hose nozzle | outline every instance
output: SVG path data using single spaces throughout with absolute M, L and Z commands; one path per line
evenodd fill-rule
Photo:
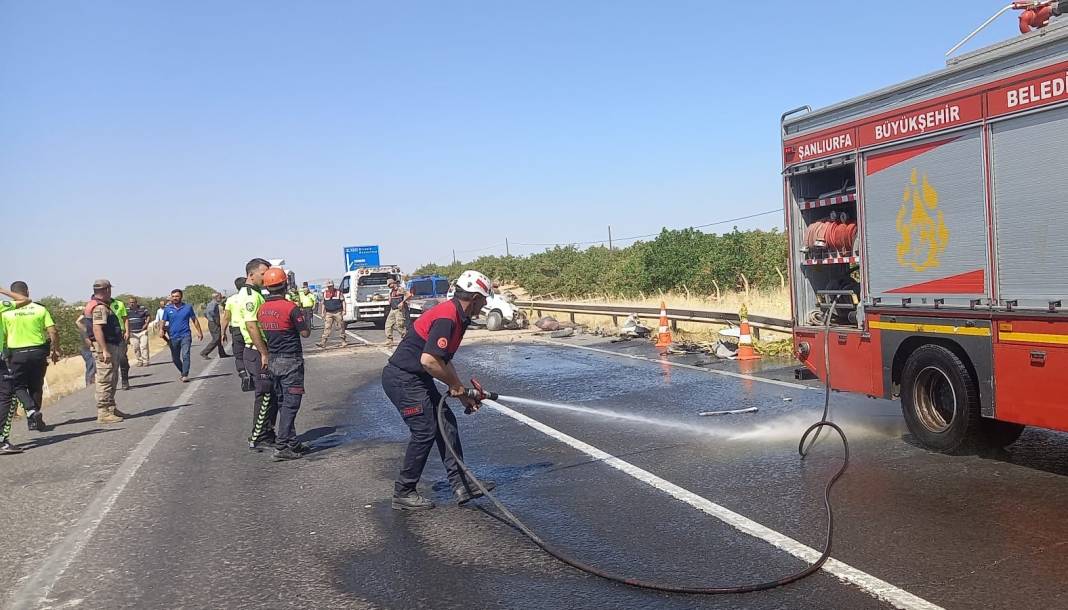
M 487 399 L 492 400 L 497 400 L 499 396 L 497 393 L 486 391 L 478 380 L 472 377 L 471 381 L 472 389 L 468 389 L 468 396 L 473 399 L 480 402 Z

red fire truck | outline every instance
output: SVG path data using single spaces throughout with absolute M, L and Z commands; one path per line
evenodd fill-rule
M 782 119 L 785 205 L 789 242 L 796 355 L 813 374 L 825 379 L 825 358 L 829 361 L 832 388 L 884 398 L 900 398 L 908 430 L 925 447 L 950 453 L 1013 443 L 1027 425 L 1068 430 L 1068 24 L 1068 17 L 1014 39 L 951 59 L 943 70 L 813 112 L 807 107 L 787 112 Z

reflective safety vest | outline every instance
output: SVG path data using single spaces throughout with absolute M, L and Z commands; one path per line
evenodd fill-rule
M 120 330 L 125 330 L 125 322 L 128 316 L 127 308 L 124 302 L 120 299 L 113 299 L 110 305 L 110 309 L 118 319 Z
M 237 294 L 228 297 L 225 301 L 224 308 L 229 314 L 229 325 L 232 327 L 239 328 L 242 324 L 240 316 Z
M 8 349 L 17 349 L 42 346 L 48 343 L 46 329 L 55 325 L 50 312 L 40 304 L 32 302 L 23 306 L 5 311 L 1 315 L 6 335 L 5 344 Z
M 266 340 L 262 330 L 259 326 L 258 313 L 265 300 L 261 292 L 257 287 L 246 284 L 231 298 L 235 298 L 235 307 L 240 319 L 239 328 L 247 347 L 254 345 L 252 338 L 248 331 L 246 322 L 254 322 L 259 330 L 262 338 Z

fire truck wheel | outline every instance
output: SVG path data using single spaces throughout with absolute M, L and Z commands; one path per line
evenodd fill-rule
M 984 418 L 981 423 L 982 435 L 982 439 L 985 446 L 992 448 L 1004 448 L 1014 443 L 1022 435 L 1026 425 Z
M 905 365 L 901 380 L 901 399 L 904 418 L 911 434 L 925 447 L 945 453 L 967 452 L 974 449 L 981 433 L 981 422 L 978 388 L 963 361 L 950 350 L 939 345 L 924 345 L 912 353 Z

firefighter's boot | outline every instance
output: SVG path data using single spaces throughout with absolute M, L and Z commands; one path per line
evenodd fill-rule
M 432 501 L 421 496 L 415 489 L 402 492 L 395 492 L 392 498 L 391 506 L 394 510 L 411 511 L 416 511 L 433 509 L 435 505 Z

